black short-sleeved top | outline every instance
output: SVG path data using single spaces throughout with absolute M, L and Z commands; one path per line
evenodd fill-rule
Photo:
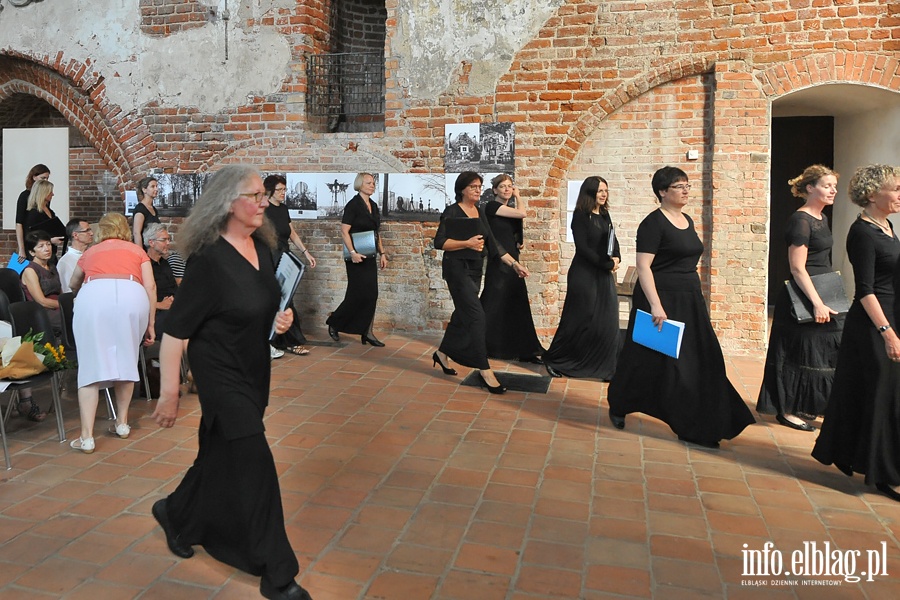
M 343 224 L 350 225 L 350 234 L 367 231 L 375 231 L 377 239 L 380 224 L 380 213 L 377 204 L 370 199 L 371 213 L 367 208 L 366 203 L 358 193 L 345 205 L 341 221 Z
M 291 220 L 287 206 L 283 203 L 276 205 L 269 203 L 265 210 L 265 214 L 273 224 L 276 232 L 278 243 L 278 250 L 282 252 L 288 251 L 290 238 L 292 231 Z
M 138 214 L 142 214 L 144 217 L 143 225 L 141 231 L 142 237 L 144 229 L 151 223 L 160 223 L 158 212 L 155 214 L 151 214 L 149 210 L 143 203 L 139 202 L 134 208 L 132 213 L 133 217 Z
M 900 256 L 900 243 L 895 234 L 888 236 L 877 226 L 858 217 L 849 229 L 846 241 L 847 255 L 853 267 L 855 286 L 855 301 L 872 294 L 880 298 L 888 298 L 893 296 L 894 292 L 893 280 L 894 270 Z
M 696 273 L 698 263 L 704 249 L 703 244 L 696 232 L 691 218 L 685 214 L 689 226 L 683 230 L 674 226 L 665 216 L 659 208 L 645 217 L 637 229 L 636 252 L 655 255 L 651 267 L 652 272 L 671 273 Z
M 494 235 L 487 217 L 482 207 L 477 206 L 479 225 L 477 234 L 484 237 L 485 243 L 482 251 L 478 252 L 469 248 L 443 253 L 443 260 L 478 260 L 488 253 L 492 257 L 504 255 L 509 251 L 499 242 Z M 434 239 L 434 247 L 441 250 L 448 239 L 446 219 L 465 218 L 474 218 L 467 215 L 457 202 L 446 207 L 441 216 L 440 223 Z
M 174 296 L 178 288 L 176 280 L 170 265 L 163 257 L 156 261 L 151 258 L 151 264 L 157 291 L 157 302 L 161 301 L 168 296 Z
M 821 219 L 817 219 L 803 211 L 795 211 L 788 220 L 785 233 L 785 241 L 788 246 L 806 246 L 808 250 L 805 267 L 810 276 L 832 271 L 831 254 L 833 243 L 832 233 L 827 218 L 824 214 Z
M 51 215 L 49 218 L 44 212 L 32 209 L 26 212 L 24 227 L 26 233 L 33 231 L 40 230 L 45 232 L 51 237 L 65 237 L 65 227 L 57 217 L 52 209 L 49 209 Z
M 188 350 L 193 374 L 198 387 L 203 417 L 210 428 L 215 421 L 227 439 L 237 439 L 265 431 L 262 418 L 268 402 L 270 374 L 269 334 L 277 311 L 280 293 L 275 277 L 271 251 L 262 241 L 254 240 L 260 269 L 255 269 L 233 246 L 220 237 L 216 242 L 190 257 L 183 280 L 164 325 L 164 332 L 179 339 L 190 339 Z
M 18 196 L 16 207 L 15 223 L 23 226 L 24 230 L 26 219 L 27 210 L 27 205 L 30 194 L 30 190 L 26 189 Z
M 523 242 L 523 219 L 504 217 L 497 214 L 498 210 L 504 205 L 500 201 L 493 200 L 484 205 L 484 211 L 486 215 L 493 234 L 497 241 L 518 261 L 519 253 L 518 245 Z

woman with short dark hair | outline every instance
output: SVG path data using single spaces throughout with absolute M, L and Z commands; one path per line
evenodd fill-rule
M 639 225 L 636 243 L 636 266 L 638 274 L 625 342 L 608 391 L 610 420 L 617 429 L 624 429 L 626 414 L 640 411 L 666 422 L 682 441 L 716 449 L 720 440 L 733 438 L 754 421 L 752 414 L 727 377 L 723 353 L 712 327 L 697 272 L 697 264 L 704 250 L 691 218 L 682 211 L 689 201 L 691 186 L 686 173 L 679 168 L 667 166 L 655 172 L 651 184 L 660 208 L 648 215 Z M 638 344 L 632 338 L 638 309 L 651 314 L 653 324 L 661 329 L 664 321 L 669 319 L 685 323 L 680 355 L 677 359 Z

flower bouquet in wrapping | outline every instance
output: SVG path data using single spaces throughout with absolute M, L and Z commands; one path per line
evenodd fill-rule
M 24 336 L 18 336 L 0 341 L 2 345 L 0 352 L 0 379 L 11 379 L 15 380 L 26 379 L 48 370 L 60 370 L 73 367 L 66 357 L 63 346 L 54 346 L 48 342 L 43 342 L 43 333 L 34 334 L 30 329 Z

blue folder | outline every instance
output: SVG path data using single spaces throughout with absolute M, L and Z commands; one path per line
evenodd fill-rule
M 642 310 L 636 310 L 632 339 L 634 342 L 677 359 L 680 354 L 681 345 L 685 326 L 681 321 L 665 320 L 661 331 L 653 322 L 650 314 Z
M 17 252 L 13 252 L 7 267 L 15 271 L 21 275 L 22 271 L 26 268 L 30 261 L 24 261 L 20 263 L 18 260 L 19 256 Z

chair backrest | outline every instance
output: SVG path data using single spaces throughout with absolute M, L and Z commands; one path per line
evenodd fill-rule
M 25 301 L 24 291 L 23 291 L 19 274 L 14 270 L 7 268 L 0 268 L 0 288 L 6 295 L 10 303 L 20 302 Z
M 10 304 L 10 310 L 14 335 L 18 336 L 27 334 L 29 329 L 35 334 L 43 332 L 43 341 L 56 345 L 57 341 L 51 324 L 48 316 L 44 308 L 36 302 L 32 301 L 27 301 L 23 302 L 17 302 Z
M 10 302 L 8 296 L 0 289 L 0 320 L 8 322 L 11 324 L 12 320 L 10 310 Z
M 59 295 L 58 299 L 61 325 L 61 331 L 60 342 L 64 345 L 67 350 L 73 350 L 77 347 L 72 326 L 73 322 L 74 306 L 74 300 L 75 294 L 72 292 L 66 292 Z M 0 309 L 2 309 L 2 299 L 0 299 Z

